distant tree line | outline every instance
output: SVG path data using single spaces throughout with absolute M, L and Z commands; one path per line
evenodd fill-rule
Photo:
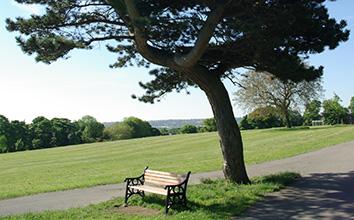
M 4 116 L 0 114 L 0 153 L 39 149 L 78 144 L 128 139 L 162 135 L 181 134 L 216 131 L 216 124 L 213 118 L 203 120 L 203 126 L 197 127 L 193 125 L 187 124 L 180 128 L 166 129 L 158 129 L 153 127 L 147 122 L 135 117 L 131 117 L 125 118 L 122 122 L 118 122 L 106 127 L 91 116 L 85 116 L 75 122 L 65 118 L 58 118 L 48 119 L 42 116 L 36 118 L 29 124 L 17 120 L 11 121 Z
M 30 150 L 94 142 L 120 140 L 153 136 L 165 135 L 186 134 L 217 131 L 216 123 L 214 118 L 205 119 L 199 127 L 189 124 L 184 125 L 180 128 L 162 128 L 158 129 L 153 127 L 147 122 L 135 117 L 129 117 L 108 127 L 106 127 L 91 116 L 85 116 L 78 120 L 73 122 L 65 118 L 54 118 L 50 120 L 42 116 L 36 118 L 29 124 L 19 120 L 10 121 L 4 116 L 0 114 L 0 153 Z M 305 110 L 303 114 L 290 108 L 287 119 L 279 108 L 272 106 L 258 107 L 250 113 L 244 116 L 240 124 L 241 129 L 256 129 L 287 126 L 289 123 L 294 126 L 307 125 L 311 125 L 313 120 L 323 120 L 325 124 L 333 125 L 336 124 L 349 124 L 354 123 L 354 97 L 352 97 L 349 105 L 347 108 L 341 105 L 341 100 L 339 96 L 335 94 L 333 98 L 321 102 L 317 100 L 312 100 L 305 105 Z
M 257 108 L 250 113 L 244 116 L 240 124 L 241 129 L 258 129 L 276 127 L 281 127 L 285 126 L 290 123 L 293 126 L 299 126 L 303 125 L 308 126 L 312 125 L 313 121 L 323 120 L 324 124 L 330 125 L 339 124 L 350 124 L 354 123 L 354 97 L 351 98 L 350 104 L 347 108 L 341 105 L 341 100 L 339 96 L 335 94 L 333 98 L 325 100 L 322 102 L 317 100 L 313 100 L 309 102 L 305 105 L 305 109 L 303 115 L 298 111 L 289 109 L 289 116 L 286 122 L 280 109 L 272 106 L 261 107 Z
M 80 120 L 73 122 L 65 118 L 54 118 L 50 120 L 42 116 L 35 118 L 29 125 L 22 121 L 15 120 L 10 122 L 5 116 L 0 115 L 0 152 L 11 152 L 47 148 L 61 146 L 95 142 L 98 141 L 102 141 L 103 135 L 104 125 L 91 116 L 83 116 Z
M 0 153 L 49 148 L 53 147 L 97 142 L 109 140 L 115 140 L 153 136 L 162 135 L 158 129 L 154 128 L 147 122 L 134 117 L 125 118 L 123 122 L 117 123 L 112 126 L 105 128 L 104 124 L 100 123 L 93 116 L 84 116 L 79 120 L 73 122 L 65 118 L 54 118 L 50 120 L 42 116 L 35 118 L 29 125 L 22 121 L 15 120 L 13 121 L 8 120 L 5 116 L 0 115 Z

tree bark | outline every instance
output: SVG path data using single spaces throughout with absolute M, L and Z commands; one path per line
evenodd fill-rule
M 201 78 L 196 78 L 192 77 L 193 79 L 205 93 L 212 108 L 220 139 L 220 145 L 224 161 L 223 166 L 223 170 L 225 178 L 235 183 L 249 184 L 250 182 L 246 170 L 244 161 L 242 137 L 232 109 L 232 107 L 228 92 L 225 87 L 220 78 L 209 73 Z
M 283 110 L 284 114 L 285 121 L 286 125 L 287 128 L 291 128 L 292 126 L 289 113 L 288 109 L 287 108 Z
M 241 134 L 233 112 L 232 107 L 228 93 L 222 82 L 219 80 L 214 83 L 214 89 L 205 92 L 211 105 L 216 122 L 217 127 L 220 138 L 220 145 L 222 152 L 224 161 L 223 166 L 223 171 L 226 179 L 236 183 L 250 183 L 246 170 L 244 161 L 243 148 L 243 144 Z

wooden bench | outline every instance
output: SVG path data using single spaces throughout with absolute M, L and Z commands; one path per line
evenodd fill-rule
M 187 186 L 189 178 L 191 171 L 184 175 L 181 175 L 173 173 L 151 170 L 146 167 L 143 174 L 141 176 L 133 178 L 127 178 L 123 181 L 126 182 L 125 204 L 127 207 L 128 200 L 132 195 L 137 194 L 144 198 L 145 192 L 149 192 L 166 196 L 165 209 L 165 213 L 167 214 L 169 209 L 172 205 L 179 204 L 185 207 L 187 206 L 187 200 L 186 196 Z

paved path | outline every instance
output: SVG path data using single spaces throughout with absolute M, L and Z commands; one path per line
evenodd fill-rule
M 252 207 L 241 217 L 235 219 L 263 219 L 267 220 L 298 219 L 354 219 L 354 142 L 347 143 L 338 145 L 318 151 L 294 157 L 257 166 L 266 173 L 277 171 L 283 169 L 300 172 L 303 176 L 300 181 L 289 187 L 278 192 L 272 193 Z
M 339 217 L 347 217 L 354 216 L 354 171 L 354 153 L 354 141 L 330 147 L 293 157 L 261 164 L 248 166 L 248 172 L 251 177 L 284 171 L 293 171 L 301 173 L 305 178 L 295 185 L 276 194 L 272 194 L 263 202 L 251 207 L 244 218 L 249 219 L 283 219 L 287 218 L 308 216 L 313 217 L 325 216 L 332 213 L 331 210 L 335 210 Z M 38 212 L 46 210 L 55 210 L 66 209 L 74 207 L 80 207 L 105 201 L 124 194 L 124 184 L 113 184 L 88 188 L 46 193 L 4 200 L 0 200 L 0 216 L 30 212 Z M 191 184 L 199 183 L 202 178 L 223 178 L 222 171 L 215 171 L 191 175 Z M 278 213 L 284 213 L 275 217 L 272 213 Z

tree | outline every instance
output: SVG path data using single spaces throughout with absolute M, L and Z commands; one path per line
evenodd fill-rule
M 133 132 L 134 134 L 133 127 L 125 123 L 117 123 L 111 126 L 112 127 L 105 128 L 104 132 L 106 137 L 107 138 L 111 140 L 116 140 L 129 139 L 133 138 Z
M 107 128 L 105 128 L 105 134 L 106 138 L 113 140 L 115 140 L 137 138 L 152 136 L 156 136 L 161 135 L 160 131 L 158 129 L 154 128 L 147 122 L 135 117 L 130 117 L 126 118 L 121 122 L 115 124 Z
M 352 123 L 353 125 L 354 121 L 354 95 L 352 98 L 351 96 L 350 104 L 348 108 L 350 112 L 350 123 Z
M 324 120 L 326 124 L 330 124 L 332 125 L 337 124 L 344 123 L 344 120 L 346 120 L 348 113 L 348 109 L 347 109 L 340 104 L 341 100 L 339 96 L 335 94 L 333 98 L 332 99 L 324 100 L 323 103 L 323 113 Z
M 217 131 L 216 122 L 214 118 L 211 118 L 203 120 L 203 127 L 204 127 L 206 131 L 210 132 Z
M 81 134 L 82 136 L 78 123 L 72 123 L 69 119 L 61 118 L 54 118 L 51 120 L 53 132 L 51 143 L 52 146 L 63 146 L 73 144 L 77 144 L 81 143 Z M 85 130 L 86 126 L 84 129 Z
M 295 109 L 308 102 L 312 99 L 317 98 L 322 95 L 323 90 L 320 78 L 312 81 L 303 80 L 299 82 L 295 82 L 290 80 L 282 80 L 275 78 L 272 74 L 264 72 L 249 71 L 240 78 L 238 84 L 240 85 L 240 89 L 235 94 L 235 101 L 241 105 L 245 109 L 249 109 L 253 110 L 257 108 L 271 106 L 276 108 L 280 112 L 287 127 L 292 127 L 291 118 L 291 110 Z
M 196 126 L 189 124 L 185 124 L 187 125 L 182 126 L 180 130 L 180 131 L 182 134 L 186 134 L 197 133 L 198 130 Z
M 263 129 L 264 128 L 279 127 L 283 125 L 282 121 L 278 113 L 274 107 L 268 106 L 266 107 L 261 107 L 256 109 L 249 114 L 248 113 L 247 120 L 248 122 L 251 126 L 253 128 Z
M 11 145 L 11 144 L 8 139 L 9 135 L 10 137 L 10 132 L 11 126 L 9 121 L 5 116 L 1 115 L 0 116 L 0 146 L 1 152 L 6 152 L 10 151 Z
M 32 139 L 29 127 L 24 121 L 20 121 L 14 120 L 15 121 L 11 121 L 10 126 L 11 126 L 10 135 L 10 141 L 11 143 L 14 147 L 13 151 L 21 151 L 31 149 L 31 139 Z
M 50 120 L 42 116 L 41 116 L 34 118 L 30 126 L 30 131 L 33 138 L 32 141 L 32 145 L 33 149 L 46 148 L 52 146 L 52 137 L 53 131 L 52 124 Z
M 354 111 L 354 96 L 352 97 L 351 98 L 349 108 L 350 111 L 353 115 Z
M 131 127 L 133 131 L 132 136 L 132 138 L 136 138 L 152 136 L 152 129 L 151 125 L 147 122 L 135 117 L 127 117 L 129 118 L 125 118 L 122 123 L 126 124 Z
M 7 139 L 5 135 L 0 135 L 0 153 L 8 152 L 7 151 Z
M 300 112 L 296 110 L 291 110 L 289 116 L 290 114 L 290 121 L 292 126 L 299 126 L 303 125 L 304 121 L 304 119 Z M 285 122 L 282 123 L 285 124 Z
M 82 135 L 81 137 L 83 142 L 88 143 L 94 142 L 100 140 L 103 136 L 104 125 L 96 120 L 94 117 L 90 116 L 84 116 L 79 120 L 77 122 L 81 130 Z
M 315 120 L 320 120 L 321 118 L 320 109 L 321 111 L 321 102 L 317 100 L 312 100 L 312 101 L 307 104 L 306 103 L 304 114 L 304 124 L 307 125 L 312 125 L 312 121 Z
M 228 180 L 239 183 L 249 183 L 244 163 L 242 138 L 234 116 L 229 96 L 221 80 L 231 78 L 237 68 L 249 68 L 261 71 L 267 71 L 284 80 L 291 79 L 297 81 L 315 79 L 322 75 L 323 67 L 306 66 L 302 60 L 309 54 L 322 53 L 325 48 L 334 49 L 342 42 L 348 40 L 349 31 L 345 29 L 347 23 L 330 18 L 323 0 L 299 1 L 261 1 L 257 0 L 241 1 L 212 1 L 196 0 L 190 1 L 132 0 L 75 0 L 71 1 L 33 0 L 15 0 L 19 3 L 28 4 L 40 4 L 47 9 L 42 15 L 34 15 L 29 18 L 6 19 L 8 31 L 19 31 L 21 36 L 16 39 L 25 54 L 35 54 L 37 61 L 50 63 L 60 58 L 65 58 L 72 49 L 92 49 L 97 42 L 108 41 L 108 51 L 117 53 L 117 61 L 111 67 L 122 67 L 128 65 L 147 66 L 151 63 L 158 65 L 156 69 L 149 72 L 155 77 L 152 81 L 139 84 L 146 90 L 146 94 L 139 97 L 139 100 L 152 103 L 171 91 L 181 91 L 189 86 L 197 86 L 205 92 L 213 111 L 220 139 L 221 150 L 224 158 L 224 174 Z
M 253 129 L 254 129 L 253 125 L 251 125 L 248 119 L 248 117 L 246 114 L 242 119 L 240 123 L 240 128 L 244 130 Z

